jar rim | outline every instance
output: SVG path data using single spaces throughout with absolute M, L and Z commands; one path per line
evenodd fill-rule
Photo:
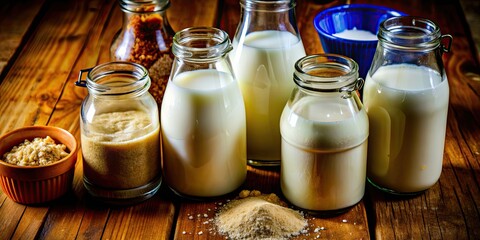
M 340 92 L 345 91 L 350 92 L 359 89 L 363 84 L 363 79 L 359 78 L 358 65 L 353 59 L 339 54 L 316 54 L 314 55 L 308 55 L 299 59 L 295 64 L 294 81 L 297 85 L 303 88 L 316 91 L 331 92 Z
M 168 0 L 120 0 L 119 3 L 121 9 L 126 12 L 137 13 L 148 13 L 164 11 L 170 7 L 170 1 Z
M 109 62 L 97 65 L 89 71 L 86 77 L 86 85 L 89 92 L 100 95 L 108 95 L 110 96 L 132 94 L 142 94 L 149 89 L 151 83 L 147 69 L 141 65 L 136 63 L 124 61 L 118 61 L 114 62 Z
M 438 47 L 440 44 L 441 34 L 439 26 L 434 22 L 428 19 L 414 16 L 401 16 L 399 17 L 393 17 L 383 21 L 380 25 L 378 34 L 379 42 L 385 43 L 392 47 L 407 49 L 409 48 L 414 49 L 429 49 Z
M 220 29 L 212 27 L 188 27 L 176 33 L 173 38 L 173 42 L 172 51 L 175 56 L 179 58 L 202 61 L 203 59 L 208 61 L 226 56 L 232 49 L 231 42 L 227 33 Z

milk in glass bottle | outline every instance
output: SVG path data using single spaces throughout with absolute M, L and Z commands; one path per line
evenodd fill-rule
M 367 158 L 367 143 L 369 132 L 368 117 L 356 91 L 360 89 L 364 81 L 358 77 L 358 66 L 352 59 L 334 54 L 309 55 L 299 60 L 295 66 L 294 81 L 296 85 L 281 117 L 280 126 L 282 139 L 281 152 L 281 189 L 283 194 L 290 202 L 296 206 L 309 211 L 321 213 L 333 213 L 340 212 L 358 203 L 362 198 L 365 190 Z
M 369 182 L 380 189 L 393 194 L 413 194 L 426 190 L 436 183 L 441 175 L 449 98 L 449 88 L 446 74 L 442 61 L 442 53 L 449 50 L 452 38 L 450 35 L 441 35 L 439 27 L 433 22 L 427 19 L 408 16 L 391 18 L 381 23 L 378 35 L 379 40 L 372 65 L 367 76 L 364 92 L 364 100 L 370 123 L 370 130 L 367 174 Z
M 280 164 L 280 137 L 279 122 L 280 116 L 294 86 L 291 80 L 294 69 L 294 63 L 306 54 L 297 28 L 294 9 L 296 0 L 265 1 L 249 0 L 241 0 L 241 20 L 238 26 L 233 42 L 234 49 L 231 55 L 232 64 L 244 99 L 247 119 L 247 151 L 248 163 L 255 166 L 274 166 Z
M 163 145 L 163 170 L 167 184 L 178 195 L 189 198 L 204 198 L 220 196 L 233 191 L 239 187 L 245 180 L 247 171 L 246 148 L 246 131 L 245 110 L 241 92 L 236 81 L 227 55 L 232 49 L 228 34 L 219 29 L 207 27 L 196 27 L 182 30 L 174 36 L 173 51 L 175 58 L 170 78 L 164 96 L 161 109 L 161 125 Z

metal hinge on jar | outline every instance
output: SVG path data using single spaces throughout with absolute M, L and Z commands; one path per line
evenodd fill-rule
M 82 80 L 82 75 L 83 77 L 84 73 L 87 73 L 87 76 L 93 68 L 88 68 L 86 69 L 81 69 L 77 80 L 75 83 L 76 86 L 83 87 L 87 87 L 87 82 L 86 80 Z

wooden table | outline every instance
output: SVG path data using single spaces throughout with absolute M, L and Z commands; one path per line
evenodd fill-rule
M 370 3 L 389 6 L 412 15 L 422 16 L 437 22 L 444 33 L 452 34 L 454 39 L 451 53 L 443 55 L 450 86 L 450 104 L 442 175 L 438 183 L 423 194 L 409 198 L 396 198 L 385 195 L 369 187 L 362 201 L 344 214 L 328 218 L 309 217 L 309 234 L 302 234 L 299 239 L 480 239 L 480 67 L 473 41 L 459 2 L 455 0 L 407 0 L 403 1 L 385 0 L 352 0 L 351 3 Z M 71 132 L 79 139 L 79 116 L 80 104 L 86 94 L 86 90 L 74 86 L 79 70 L 109 61 L 109 46 L 116 31 L 121 27 L 122 14 L 115 0 L 62 1 L 38 0 L 1 1 L 0 12 L 0 135 L 21 126 L 38 125 L 49 125 L 61 127 Z M 126 207 L 111 207 L 99 205 L 88 198 L 82 182 L 82 164 L 79 160 L 76 166 L 73 190 L 57 201 L 37 206 L 27 206 L 15 203 L 0 192 L 0 239 L 101 239 L 226 239 L 213 231 L 208 219 L 212 218 L 217 207 L 225 202 L 227 198 L 203 202 L 190 202 L 174 197 L 164 185 L 158 194 L 147 201 L 137 205 Z M 215 26 L 225 30 L 233 37 L 239 18 L 239 5 L 237 0 L 206 0 L 202 1 L 172 0 L 172 6 L 169 10 L 169 18 L 174 29 L 178 30 L 191 26 Z M 310 0 L 299 0 L 296 10 L 300 32 L 308 54 L 321 53 L 322 49 L 312 23 L 315 14 L 325 8 L 339 2 L 322 5 Z M 279 171 L 249 168 L 248 177 L 243 189 L 258 189 L 266 193 L 279 193 Z M 321 232 L 314 232 L 314 228 L 322 228 Z

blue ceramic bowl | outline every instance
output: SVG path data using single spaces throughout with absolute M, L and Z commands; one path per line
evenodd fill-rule
M 320 38 L 323 49 L 327 53 L 334 53 L 346 56 L 355 60 L 359 66 L 359 73 L 360 77 L 365 78 L 370 67 L 376 48 L 378 39 L 372 40 L 363 40 L 342 38 L 334 35 L 342 32 L 346 30 L 361 30 L 368 31 L 376 36 L 380 23 L 391 17 L 398 16 L 403 16 L 407 14 L 386 7 L 366 4 L 351 4 L 338 6 L 326 9 L 315 16 L 314 21 L 314 25 Z

